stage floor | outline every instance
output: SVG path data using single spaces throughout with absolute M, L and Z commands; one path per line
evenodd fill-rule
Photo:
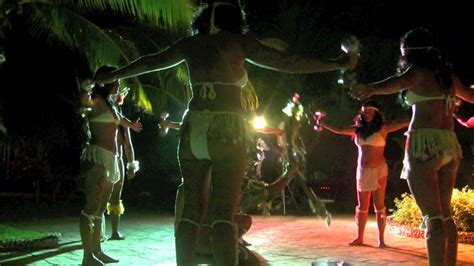
M 306 216 L 253 216 L 253 226 L 243 239 L 252 244 L 249 248 L 263 257 L 269 265 L 342 265 L 427 265 L 426 249 L 424 240 L 405 237 L 386 233 L 386 242 L 389 248 L 383 249 L 377 248 L 377 229 L 373 214 L 367 225 L 365 239 L 366 246 L 352 247 L 346 244 L 356 236 L 356 226 L 352 216 L 334 215 L 332 223 L 328 229 L 322 221 L 314 217 Z M 173 216 L 127 214 L 122 218 L 121 231 L 127 238 L 122 241 L 105 241 L 102 246 L 108 254 L 120 260 L 120 263 L 113 265 L 175 265 L 175 256 L 173 226 Z M 78 228 L 78 216 L 68 218 L 52 219 L 34 223 L 15 223 L 16 227 L 57 232 L 62 234 L 60 248 L 31 252 L 18 252 L 0 253 L 0 265 L 74 265 L 81 264 L 82 252 Z M 474 245 L 459 244 L 458 259 L 458 265 L 474 265 Z

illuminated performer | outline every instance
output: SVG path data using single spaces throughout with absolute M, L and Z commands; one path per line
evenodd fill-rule
M 360 84 L 351 88 L 350 92 L 353 97 L 362 100 L 374 95 L 393 93 L 406 90 L 405 98 L 408 104 L 412 106 L 412 119 L 408 129 L 405 149 L 404 168 L 402 172 L 402 177 L 407 179 L 409 187 L 424 218 L 422 223 L 426 228 L 426 238 L 429 265 L 455 265 L 457 258 L 457 229 L 451 209 L 451 198 L 462 153 L 460 145 L 453 130 L 454 124 L 453 115 L 455 96 L 470 103 L 474 103 L 474 91 L 463 84 L 443 57 L 434 40 L 434 36 L 424 28 L 416 28 L 408 32 L 401 38 L 400 45 L 400 73 L 381 81 L 369 84 Z
M 134 178 L 136 173 L 139 169 L 139 162 L 135 160 L 135 156 L 129 128 L 120 126 L 118 128 L 117 138 L 120 175 L 120 180 L 116 183 L 114 185 L 107 207 L 107 213 L 110 218 L 112 232 L 109 240 L 123 240 L 125 237 L 118 231 L 121 215 L 124 213 L 125 209 L 122 202 L 121 197 L 125 176 L 127 176 L 128 180 Z M 121 107 L 130 89 L 126 87 L 121 89 L 115 102 L 115 106 L 120 116 L 122 116 L 122 111 Z M 125 154 L 127 164 L 125 166 L 123 158 L 123 154 Z
M 186 265 L 193 264 L 200 228 L 207 208 L 211 220 L 213 260 L 219 265 L 237 265 L 237 234 L 234 219 L 240 200 L 241 186 L 247 161 L 246 156 L 246 142 L 247 136 L 241 102 L 242 87 L 247 83 L 248 77 L 244 66 L 246 62 L 268 69 L 294 73 L 310 73 L 330 71 L 354 67 L 357 61 L 357 55 L 345 55 L 337 59 L 324 59 L 298 56 L 281 52 L 264 45 L 254 37 L 246 34 L 245 17 L 238 1 L 227 0 L 201 6 L 195 16 L 192 26 L 192 36 L 182 38 L 166 49 L 160 52 L 143 56 L 118 70 L 102 74 L 95 79 L 97 83 L 107 83 L 117 79 L 130 77 L 171 68 L 181 63 L 185 63 L 189 73 L 189 81 L 193 94 L 184 116 L 179 151 L 179 161 L 184 183 L 185 198 L 183 214 L 178 223 L 176 235 L 176 256 L 178 265 Z M 209 183 L 207 173 L 212 166 L 212 172 Z M 212 195 L 208 195 L 210 182 L 212 185 Z
M 82 94 L 86 95 L 80 98 L 90 110 L 87 114 L 90 132 L 90 140 L 87 144 L 81 156 L 81 171 L 84 177 L 85 206 L 81 213 L 80 220 L 80 231 L 81 239 L 84 251 L 83 261 L 83 265 L 102 265 L 106 263 L 118 262 L 118 260 L 112 258 L 104 253 L 101 248 L 101 236 L 103 215 L 107 205 L 114 184 L 120 180 L 119 160 L 117 152 L 117 141 L 116 137 L 118 125 L 131 128 L 138 133 L 143 128 L 139 120 L 132 122 L 125 117 L 121 117 L 114 106 L 114 101 L 113 96 L 118 93 L 119 85 L 119 80 L 112 82 L 108 82 L 102 86 L 94 86 L 92 92 L 91 96 L 88 91 Z M 107 66 L 103 66 L 97 70 L 96 75 L 100 73 L 112 71 L 117 68 Z
M 323 119 L 320 122 L 321 127 L 333 133 L 352 137 L 358 149 L 358 153 L 356 179 L 356 187 L 358 204 L 355 210 L 355 219 L 358 229 L 357 238 L 350 242 L 349 245 L 363 245 L 364 232 L 368 217 L 368 212 L 370 205 L 370 199 L 372 195 L 374 209 L 378 228 L 378 248 L 385 248 L 384 235 L 386 220 L 385 195 L 388 173 L 388 168 L 384 154 L 384 150 L 388 133 L 396 131 L 408 126 L 409 121 L 405 121 L 397 123 L 386 123 L 376 101 L 370 100 L 363 103 L 361 109 L 358 114 L 354 119 L 355 125 L 345 128 L 340 128 L 330 125 Z

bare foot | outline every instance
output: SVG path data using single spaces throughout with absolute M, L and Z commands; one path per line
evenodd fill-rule
M 388 247 L 383 241 L 379 241 L 378 246 L 378 248 L 387 248 Z
M 99 259 L 94 256 L 93 255 L 89 257 L 84 257 L 82 263 L 82 265 L 87 266 L 102 266 L 104 265 L 102 261 L 98 260 Z
M 119 260 L 112 258 L 101 251 L 94 253 L 95 257 L 104 263 L 118 263 L 119 261 Z
M 362 246 L 363 244 L 363 239 L 361 238 L 357 238 L 355 239 L 348 244 L 351 246 Z
M 124 240 L 125 238 L 121 233 L 117 231 L 116 233 L 113 233 L 109 239 L 110 240 Z

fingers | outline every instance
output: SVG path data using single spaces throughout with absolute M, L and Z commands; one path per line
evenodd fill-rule
M 134 123 L 133 127 L 131 128 L 135 131 L 139 133 L 142 131 L 143 127 L 142 123 L 140 122 L 140 118 L 138 118 Z
M 349 92 L 352 97 L 358 100 L 364 100 L 369 97 L 368 96 L 364 91 L 351 91 Z

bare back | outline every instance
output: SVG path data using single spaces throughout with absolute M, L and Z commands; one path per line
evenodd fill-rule
M 412 121 L 409 129 L 426 128 L 448 129 L 452 130 L 454 126 L 454 123 L 452 118 L 453 108 L 447 105 L 446 99 L 439 99 L 437 100 L 421 101 L 412 106 L 413 115 Z M 452 85 L 449 91 L 442 88 L 436 80 L 435 73 L 430 70 L 422 68 L 413 68 L 413 74 L 416 78 L 416 83 L 410 90 L 414 93 L 425 96 L 443 96 L 447 97 L 449 96 L 454 97 L 454 89 Z
M 189 72 L 191 82 L 193 89 L 193 97 L 189 105 L 191 110 L 199 110 L 208 109 L 212 111 L 225 111 L 242 112 L 241 103 L 241 88 L 235 85 L 219 84 L 220 83 L 234 83 L 242 79 L 246 74 L 244 66 L 245 58 L 238 40 L 239 35 L 223 32 L 215 35 L 198 35 L 190 38 L 188 47 L 185 52 L 185 58 Z M 204 83 L 212 83 L 216 94 L 214 99 L 200 97 L 199 86 L 196 84 L 202 84 Z

